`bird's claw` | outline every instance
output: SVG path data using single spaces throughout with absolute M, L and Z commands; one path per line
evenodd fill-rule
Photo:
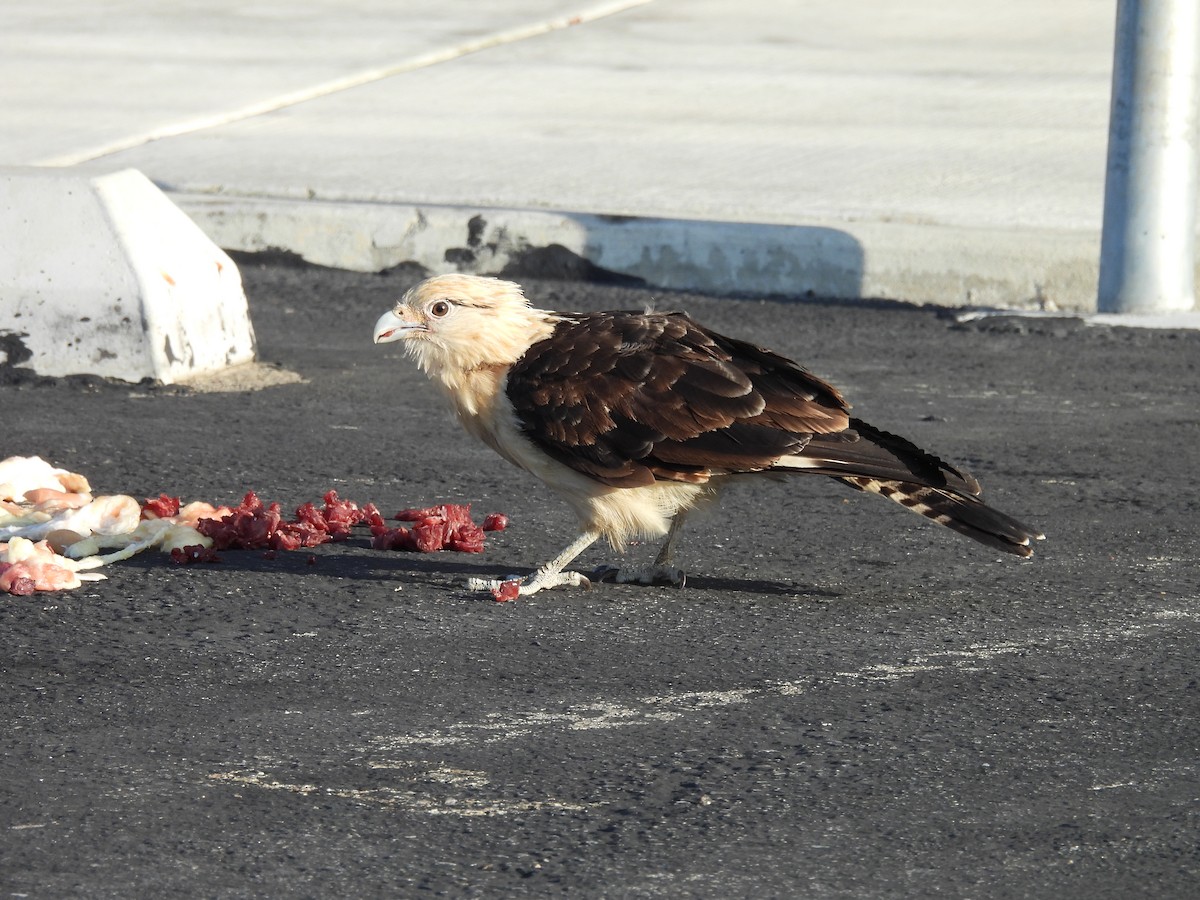
M 558 572 L 550 574 L 539 571 L 523 577 L 515 575 L 500 579 L 469 578 L 467 584 L 469 591 L 492 592 L 499 599 L 502 595 L 509 599 L 515 599 L 515 596 L 528 596 L 541 590 L 559 587 L 577 587 L 589 590 L 592 585 L 590 580 L 581 573 L 572 571 Z M 510 597 L 513 585 L 517 585 L 516 594 Z
M 468 590 L 473 591 L 489 591 L 498 589 L 507 582 L 514 581 L 520 582 L 523 577 L 516 575 L 512 575 L 505 578 L 495 579 L 490 579 L 475 577 L 468 578 L 467 585 Z
M 644 570 L 627 571 L 615 566 L 601 565 L 592 574 L 593 580 L 607 583 L 630 584 L 645 586 L 664 586 L 682 588 L 686 585 L 686 574 L 679 568 L 662 566 Z

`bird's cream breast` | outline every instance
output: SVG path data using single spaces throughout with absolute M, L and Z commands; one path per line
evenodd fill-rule
M 452 382 L 448 380 L 438 380 L 444 390 L 458 419 L 471 434 L 494 447 L 491 436 L 494 431 L 494 421 L 498 405 L 508 406 L 499 402 L 503 394 L 506 366 L 482 366 L 465 372 L 458 372 Z
M 615 488 L 601 483 L 554 459 L 534 444 L 523 431 L 504 393 L 505 382 L 502 378 L 484 415 L 469 417 L 459 414 L 464 427 L 511 463 L 533 474 L 562 497 L 572 508 L 585 527 L 603 534 L 618 551 L 631 539 L 661 536 L 666 533 L 672 517 L 681 509 L 691 508 L 702 496 L 713 493 L 712 486 L 678 482 L 658 482 L 638 488 Z

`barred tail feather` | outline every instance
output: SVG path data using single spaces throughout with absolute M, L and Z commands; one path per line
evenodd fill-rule
M 1022 557 L 1033 555 L 1032 541 L 1044 539 L 1042 533 L 986 505 L 975 497 L 908 482 L 878 479 L 867 476 L 850 476 L 836 479 L 854 488 L 883 496 L 913 511 L 953 530 L 993 548 Z
M 963 495 L 977 495 L 981 492 L 978 482 L 968 473 L 958 469 L 902 437 L 877 429 L 861 420 L 851 418 L 849 430 L 839 433 L 814 435 L 799 452 L 780 457 L 774 464 L 774 469 L 826 475 L 837 478 L 868 476 L 881 480 L 925 485 Z

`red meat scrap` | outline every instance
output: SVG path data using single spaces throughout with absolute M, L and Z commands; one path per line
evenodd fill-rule
M 381 539 L 377 534 L 376 547 L 384 543 L 386 549 L 415 550 L 419 552 L 431 552 L 446 549 L 462 552 L 481 552 L 484 548 L 484 530 L 471 519 L 469 504 L 443 504 L 421 509 L 405 509 L 397 513 L 395 518 L 401 521 L 414 523 L 411 529 L 400 527 Z
M 336 491 L 330 490 L 323 496 L 324 506 L 319 509 L 311 502 L 305 504 L 296 510 L 296 519 L 300 522 L 305 522 L 327 534 L 329 540 L 338 541 L 347 539 L 350 535 L 352 527 L 367 520 L 370 514 L 367 508 L 360 508 L 355 502 L 340 499 Z M 374 510 L 373 504 L 367 506 Z
M 519 596 L 520 582 L 516 579 L 503 581 L 499 586 L 491 591 L 494 600 L 499 603 L 515 601 Z
M 366 524 L 372 535 L 372 545 L 374 549 L 431 552 L 445 549 L 463 552 L 482 552 L 485 528 L 472 521 L 469 504 L 443 504 L 426 508 L 401 510 L 394 518 L 412 525 L 392 528 L 373 503 L 360 507 L 351 501 L 343 500 L 332 490 L 324 494 L 322 507 L 310 502 L 297 508 L 294 521 L 283 520 L 278 503 L 264 504 L 253 491 L 247 493 L 238 507 L 219 519 L 200 519 L 196 529 L 213 540 L 215 549 L 251 549 L 294 550 L 348 538 L 354 525 Z M 485 521 L 488 530 L 500 530 L 507 526 L 507 517 L 493 513 Z
M 180 497 L 171 497 L 163 493 L 157 498 L 143 500 L 141 516 L 142 519 L 153 519 L 170 518 L 178 515 L 180 508 Z
M 395 520 L 411 522 L 419 521 L 425 518 L 443 515 L 448 505 L 440 505 L 426 508 L 416 508 L 402 509 L 394 515 Z
M 509 521 L 507 515 L 500 513 L 491 513 L 485 517 L 481 527 L 485 532 L 490 531 L 503 531 L 508 527 Z
M 327 542 L 331 539 L 329 533 L 323 529 L 308 522 L 281 522 L 268 538 L 267 545 L 271 549 L 288 551 L 314 547 Z
M 372 549 L 387 551 L 394 550 L 415 551 L 417 549 L 409 529 L 404 527 L 390 528 L 386 526 L 379 528 L 372 527 Z
M 8 563 L 0 562 L 0 589 L 16 596 L 30 596 L 36 591 L 36 579 L 25 563 Z
M 292 550 L 316 546 L 330 540 L 328 524 L 319 510 L 313 516 L 301 517 L 296 521 L 284 521 L 280 506 L 276 501 L 266 505 L 251 491 L 246 494 L 238 507 L 219 519 L 199 519 L 195 527 L 200 533 L 212 539 L 215 550 L 246 549 Z
M 271 538 L 277 531 L 282 520 L 279 504 L 275 502 L 266 507 L 252 490 L 245 494 L 239 506 L 219 519 L 199 519 L 195 527 L 200 533 L 212 539 L 215 550 L 265 548 L 270 546 Z
M 222 561 L 213 548 L 207 548 L 202 545 L 189 545 L 181 548 L 177 547 L 172 549 L 170 553 L 171 563 L 175 565 L 185 565 L 197 563 L 217 563 Z

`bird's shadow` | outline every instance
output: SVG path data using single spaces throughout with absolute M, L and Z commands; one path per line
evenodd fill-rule
M 663 585 L 649 586 L 630 584 L 615 584 L 598 580 L 593 577 L 593 570 L 586 567 L 573 567 L 592 579 L 592 590 L 612 590 L 627 594 L 650 596 L 657 591 L 684 592 L 689 590 L 828 599 L 837 599 L 843 596 L 840 592 L 808 586 L 757 579 L 739 579 L 721 576 L 687 575 L 684 585 L 678 586 Z M 458 558 L 438 558 L 439 554 L 403 554 L 401 558 L 397 558 L 392 568 L 403 569 L 423 583 L 455 592 L 478 593 L 467 591 L 463 586 L 469 577 L 503 579 L 512 576 L 523 577 L 534 572 L 535 568 L 505 567 L 494 564 L 474 564 Z M 443 576 L 454 576 L 454 583 L 447 585 Z
M 739 579 L 720 576 L 687 575 L 685 583 L 679 586 L 662 585 L 648 586 L 629 584 L 616 584 L 593 579 L 591 591 L 613 591 L 615 596 L 654 596 L 657 592 L 686 593 L 690 590 L 826 600 L 839 599 L 844 595 L 840 592 L 810 586 L 757 579 Z M 444 588 L 451 592 L 477 596 L 478 592 L 468 591 L 464 586 L 469 577 L 481 577 L 495 579 L 532 574 L 536 569 L 522 569 L 504 568 L 494 565 L 473 564 L 457 560 L 439 560 L 423 555 L 416 558 L 403 560 L 396 568 L 404 568 L 419 581 L 432 587 Z M 592 578 L 592 570 L 579 567 L 584 574 Z M 444 576 L 454 576 L 453 584 L 447 585 Z
M 839 599 L 844 596 L 841 592 L 793 583 L 786 583 L 757 579 L 740 579 L 717 576 L 688 575 L 683 589 L 693 588 L 700 590 L 781 596 L 792 598 Z
M 490 595 L 465 587 L 469 577 L 496 579 L 532 574 L 533 568 L 505 567 L 494 562 L 469 562 L 465 554 L 448 552 L 428 553 L 373 550 L 368 541 L 352 538 L 346 541 L 328 543 L 314 549 L 272 552 L 256 549 L 218 551 L 219 562 L 189 564 L 187 568 L 218 567 L 222 570 L 253 573 L 317 575 L 351 581 L 380 582 L 402 579 L 421 584 L 444 593 L 474 599 Z M 697 591 L 825 600 L 838 599 L 844 596 L 840 592 L 793 583 L 689 574 L 683 587 L 620 585 L 595 581 L 592 591 L 611 591 L 613 597 L 652 596 L 659 592 L 682 593 Z M 143 553 L 123 562 L 122 566 L 146 571 L 178 567 L 161 553 Z

